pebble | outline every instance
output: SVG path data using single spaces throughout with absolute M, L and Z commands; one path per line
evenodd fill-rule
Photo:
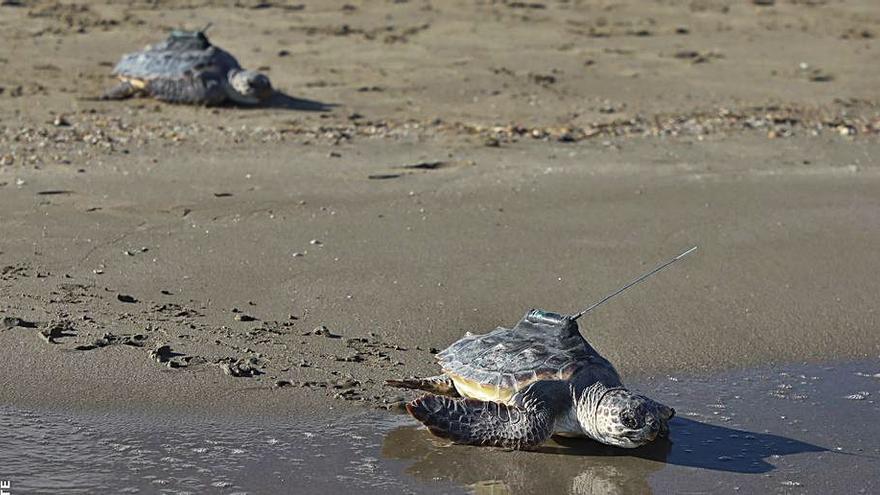
M 149 353 L 150 357 L 156 361 L 160 363 L 168 363 L 172 357 L 174 357 L 177 355 L 171 349 L 170 345 L 161 345 Z
M 0 330 L 8 330 L 16 327 L 35 328 L 36 324 L 23 320 L 17 317 L 7 317 L 0 318 Z
M 336 356 L 334 360 L 341 362 L 361 362 L 365 359 L 358 353 L 350 355 L 346 356 Z
M 58 322 L 51 322 L 43 329 L 39 333 L 42 338 L 47 342 L 51 344 L 57 344 L 56 339 L 71 336 L 75 336 L 75 329 L 71 323 L 67 321 L 62 321 Z
M 116 298 L 117 298 L 118 301 L 126 303 L 137 303 L 138 301 L 137 299 L 130 295 L 122 294 L 117 294 Z
M 337 339 L 342 337 L 339 335 L 334 334 L 325 326 L 321 325 L 310 332 L 307 332 L 301 335 L 309 335 L 324 336 L 324 337 Z
M 252 357 L 245 360 L 243 359 L 239 359 L 231 362 L 228 359 L 224 362 L 220 362 L 219 365 L 222 371 L 226 374 L 235 377 L 253 377 L 264 373 L 260 367 L 261 363 L 259 359 Z
M 344 380 L 338 380 L 333 384 L 333 388 L 340 389 L 350 389 L 359 385 L 359 381 L 352 379 L 346 379 Z

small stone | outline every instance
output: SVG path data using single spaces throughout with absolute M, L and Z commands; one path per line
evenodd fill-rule
M 70 123 L 65 116 L 61 115 L 57 115 L 53 121 L 53 125 L 57 127 L 66 127 L 71 125 Z
M 341 362 L 361 362 L 365 359 L 358 353 L 346 356 L 336 356 L 334 360 Z
M 302 335 L 311 335 L 324 336 L 324 337 L 337 339 L 342 337 L 339 335 L 333 334 L 326 326 L 320 325 L 322 326 L 317 327 L 312 331 Z
M 323 244 L 323 242 L 317 239 L 312 239 L 310 242 L 311 245 L 317 245 L 319 246 Z
M 264 374 L 263 370 L 259 367 L 263 364 L 258 358 L 252 357 L 246 360 L 242 359 L 234 360 L 231 358 L 226 358 L 218 364 L 223 372 L 228 375 L 235 377 L 252 377 Z
M 289 386 L 291 386 L 294 384 L 290 381 L 281 379 L 283 380 L 279 380 L 275 381 L 274 386 L 277 388 L 281 388 Z
M 37 324 L 23 320 L 17 317 L 3 317 L 0 321 L 0 330 L 8 330 L 12 328 L 18 327 L 29 328 L 36 328 Z
M 300 257 L 304 256 L 304 254 L 300 252 L 294 252 L 292 255 L 292 257 Z
M 350 389 L 346 390 L 344 390 L 335 394 L 334 398 L 340 399 L 351 400 L 356 393 L 354 390 Z
M 164 363 L 169 361 L 173 357 L 177 354 L 170 349 L 172 348 L 168 345 L 162 345 L 151 351 L 150 350 L 149 356 L 156 361 L 160 363 Z
M 49 323 L 45 328 L 40 331 L 40 336 L 47 342 L 51 344 L 57 344 L 57 339 L 64 337 L 75 336 L 75 329 L 71 323 L 65 320 L 63 321 Z
M 247 322 L 255 321 L 258 320 L 254 317 L 243 313 L 239 313 L 234 315 L 233 319 L 236 321 Z
M 117 294 L 116 298 L 117 298 L 118 301 L 126 303 L 137 303 L 138 301 L 137 299 L 130 295 L 122 294 Z
M 347 379 L 343 380 L 340 380 L 333 384 L 333 388 L 340 389 L 350 389 L 356 387 L 360 383 L 356 380 L 352 379 Z

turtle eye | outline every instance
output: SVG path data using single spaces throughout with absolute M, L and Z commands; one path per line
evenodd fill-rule
M 635 429 L 638 427 L 638 423 L 634 415 L 631 411 L 625 411 L 621 413 L 620 419 L 622 424 L 627 428 L 631 429 Z

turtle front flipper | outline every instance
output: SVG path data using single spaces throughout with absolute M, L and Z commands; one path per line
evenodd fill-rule
M 537 447 L 552 435 L 557 417 L 566 408 L 571 407 L 571 398 L 567 385 L 557 382 L 536 382 L 515 396 L 513 405 L 473 399 L 455 399 L 434 395 L 426 395 L 415 400 L 406 406 L 410 414 L 427 426 L 430 432 L 440 437 L 447 438 L 457 443 L 475 445 L 485 445 L 516 449 L 531 449 Z
M 461 397 L 456 389 L 451 378 L 445 374 L 426 378 L 411 378 L 399 380 L 386 380 L 385 385 L 401 388 L 421 390 L 435 394 L 452 397 Z
M 139 92 L 139 89 L 127 81 L 123 81 L 111 88 L 110 88 L 103 93 L 100 98 L 102 100 L 120 100 L 129 98 L 135 95 Z

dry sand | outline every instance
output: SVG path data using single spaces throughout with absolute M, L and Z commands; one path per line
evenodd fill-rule
M 389 407 L 406 396 L 380 386 L 385 378 L 434 372 L 431 349 L 442 348 L 468 330 L 478 332 L 513 323 L 530 307 L 572 313 L 680 250 L 698 243 L 698 253 L 583 319 L 584 334 L 628 378 L 667 372 L 716 370 L 769 363 L 878 357 L 880 205 L 878 50 L 880 7 L 874 0 L 838 2 L 778 0 L 773 6 L 696 0 L 663 2 L 254 2 L 197 4 L 4 2 L 0 9 L 0 357 L 0 400 L 7 404 L 119 409 L 177 408 L 215 414 L 324 415 L 328 408 Z M 158 39 L 171 27 L 198 27 L 212 21 L 211 40 L 236 54 L 244 65 L 266 71 L 286 97 L 260 109 L 178 107 L 147 100 L 100 102 L 89 100 L 114 82 L 107 74 L 119 55 Z

